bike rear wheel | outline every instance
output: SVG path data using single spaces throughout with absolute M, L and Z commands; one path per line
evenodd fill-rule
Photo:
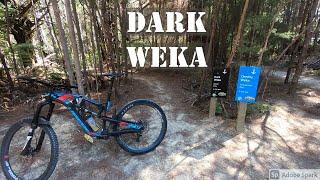
M 161 143 L 165 136 L 167 128 L 167 120 L 164 111 L 155 103 L 149 100 L 139 99 L 141 100 L 136 100 L 129 103 L 123 107 L 118 114 L 119 125 L 115 125 L 115 131 L 127 130 L 131 123 L 123 123 L 125 124 L 130 124 L 122 127 L 123 121 L 135 122 L 143 126 L 143 130 L 139 133 L 129 133 L 123 134 L 116 136 L 116 140 L 120 147 L 126 151 L 135 154 L 143 154 L 152 151 Z
M 13 125 L 12 125 L 6 134 L 3 140 L 1 148 L 1 164 L 3 171 L 5 175 L 8 179 L 48 179 L 53 172 L 56 166 L 58 160 L 58 156 L 59 150 L 57 137 L 54 131 L 51 126 L 42 124 L 32 131 L 31 124 L 32 119 L 25 119 Z

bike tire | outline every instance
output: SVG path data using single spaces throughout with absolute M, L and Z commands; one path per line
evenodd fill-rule
M 14 136 L 20 129 L 26 125 L 30 125 L 32 121 L 31 117 L 20 121 L 11 126 L 7 132 L 3 140 L 1 148 L 1 163 L 2 169 L 6 178 L 12 180 L 21 179 L 21 178 L 14 174 L 14 173 L 10 165 L 9 161 L 6 157 L 8 153 L 11 141 Z M 48 166 L 45 170 L 43 174 L 40 175 L 37 179 L 41 180 L 45 179 L 49 179 L 49 178 L 52 174 L 54 171 L 58 161 L 59 153 L 59 149 L 58 140 L 56 134 L 53 129 L 50 125 L 43 124 L 39 124 L 39 125 L 48 137 L 49 137 L 51 146 L 51 150 L 50 160 Z
M 115 137 L 116 140 L 120 147 L 124 150 L 130 153 L 135 154 L 144 154 L 152 151 L 156 149 L 157 146 L 161 143 L 165 136 L 167 129 L 167 119 L 165 114 L 161 107 L 152 101 L 144 99 L 139 99 L 130 102 L 127 104 L 118 112 L 117 117 L 118 119 L 122 119 L 123 116 L 131 109 L 137 106 L 142 105 L 150 107 L 154 109 L 160 113 L 162 122 L 161 123 L 162 126 L 159 135 L 155 141 L 150 146 L 138 149 L 139 148 L 134 148 L 129 145 L 121 139 L 121 135 Z M 115 131 L 119 130 L 119 126 L 115 124 L 114 129 Z

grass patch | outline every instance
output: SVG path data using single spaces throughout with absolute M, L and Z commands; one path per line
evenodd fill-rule
M 314 70 L 313 73 L 314 75 L 319 76 L 320 76 L 320 69 L 318 70 Z
M 258 102 L 254 104 L 249 104 L 247 108 L 247 115 L 254 116 L 259 115 L 257 116 L 262 115 L 266 113 L 271 110 L 271 105 L 267 103 L 263 102 Z

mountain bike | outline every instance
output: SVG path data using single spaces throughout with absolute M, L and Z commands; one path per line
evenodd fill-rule
M 120 73 L 110 73 L 102 75 L 109 78 L 109 86 L 107 93 L 106 102 L 103 104 L 97 101 L 76 93 L 71 92 L 78 87 L 61 84 L 56 84 L 41 80 L 29 77 L 17 77 L 18 80 L 25 83 L 38 84 L 44 86 L 47 92 L 43 95 L 43 99 L 38 104 L 33 117 L 23 119 L 11 126 L 4 137 L 1 148 L 1 165 L 5 176 L 9 179 L 48 179 L 52 174 L 57 164 L 59 153 L 59 146 L 57 136 L 51 125 L 50 121 L 55 105 L 60 104 L 68 110 L 84 132 L 87 140 L 91 142 L 95 139 L 102 139 L 106 140 L 110 137 L 114 137 L 119 146 L 126 151 L 133 154 L 143 154 L 154 150 L 163 141 L 167 128 L 167 121 L 166 116 L 161 107 L 151 100 L 143 99 L 133 100 L 125 105 L 118 111 L 111 112 L 109 116 L 107 114 L 110 110 L 112 106 L 111 99 L 113 87 L 115 79 L 124 76 Z M 43 113 L 46 109 L 47 112 Z

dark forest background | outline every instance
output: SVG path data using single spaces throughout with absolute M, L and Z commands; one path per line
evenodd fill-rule
M 234 92 L 237 70 L 240 65 L 247 65 L 262 66 L 264 70 L 259 87 L 260 97 L 268 87 L 269 77 L 273 69 L 280 68 L 287 70 L 287 77 L 284 82 L 290 87 L 287 93 L 294 95 L 296 91 L 299 78 L 308 66 L 314 75 L 319 75 L 317 61 L 320 56 L 320 17 L 319 0 L 234 0 L 230 1 L 214 0 L 102 0 L 95 1 L 84 0 L 0 0 L 0 57 L 1 61 L 0 70 L 0 102 L 1 108 L 7 108 L 15 104 L 20 97 L 16 77 L 20 75 L 27 75 L 52 81 L 67 81 L 71 84 L 77 84 L 79 93 L 84 94 L 98 91 L 104 88 L 101 74 L 113 71 L 124 72 L 131 73 L 148 69 L 148 65 L 143 69 L 133 69 L 128 58 L 126 47 L 131 46 L 185 46 L 190 48 L 198 46 L 204 47 L 208 68 L 199 68 L 191 70 L 179 70 L 186 71 L 192 78 L 191 83 L 195 82 L 196 86 L 197 101 L 210 96 L 211 74 L 214 68 L 232 67 L 229 91 Z M 127 11 L 138 11 L 144 14 L 147 20 L 154 11 L 160 12 L 165 22 L 165 11 L 177 11 L 183 13 L 190 11 L 205 11 L 207 15 L 203 18 L 208 33 L 194 34 L 182 33 L 184 34 L 148 33 L 131 34 L 127 33 L 128 20 Z M 234 93 L 230 93 L 228 100 L 232 101 Z M 151 62 L 151 56 L 147 56 L 147 62 Z M 191 59 L 193 51 L 186 59 Z

